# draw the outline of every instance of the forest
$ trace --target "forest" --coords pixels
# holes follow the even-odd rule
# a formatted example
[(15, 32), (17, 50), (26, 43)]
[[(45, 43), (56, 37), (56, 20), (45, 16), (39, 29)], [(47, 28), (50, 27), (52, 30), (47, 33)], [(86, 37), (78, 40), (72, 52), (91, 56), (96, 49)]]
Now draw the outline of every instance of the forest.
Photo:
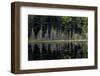
[(87, 40), (88, 35), (87, 31), (88, 33), (88, 18), (86, 17), (81, 17), (65, 16), (54, 16), (38, 15), (28, 15), (28, 60), (44, 60), (61, 59), (70, 59), (83, 58), (87, 58), (88, 56), (87, 48), (88, 49), (87, 43), (89, 41)]
[(28, 18), (28, 37), (29, 39), (40, 40), (60, 40), (58, 39), (62, 40), (77, 39), (87, 39), (87, 32), (88, 18), (86, 17), (77, 17), (61, 16), (41, 16), (33, 15), (29, 15)]

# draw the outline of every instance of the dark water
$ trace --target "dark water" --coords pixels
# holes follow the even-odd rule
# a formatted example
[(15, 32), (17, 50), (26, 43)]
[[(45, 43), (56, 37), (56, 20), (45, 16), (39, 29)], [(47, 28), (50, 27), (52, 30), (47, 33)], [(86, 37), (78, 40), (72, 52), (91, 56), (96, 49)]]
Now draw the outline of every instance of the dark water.
[(88, 58), (88, 54), (87, 50), (88, 50), (87, 46), (87, 42), (83, 42), (85, 41), (81, 42), (73, 42), (59, 43), (36, 43), (28, 44), (28, 59), (29, 61), (34, 60), (46, 60), (61, 59), (77, 59), (84, 58)]

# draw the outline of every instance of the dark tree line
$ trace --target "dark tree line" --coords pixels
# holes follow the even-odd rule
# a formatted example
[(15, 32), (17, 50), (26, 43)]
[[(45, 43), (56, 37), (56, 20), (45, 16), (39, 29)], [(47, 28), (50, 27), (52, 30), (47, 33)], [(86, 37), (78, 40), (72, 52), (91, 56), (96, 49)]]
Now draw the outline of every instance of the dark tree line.
[(41, 35), (40, 39), (45, 37), (46, 33), (48, 36), (47, 36), (50, 40), (51, 34), (55, 32), (57, 34), (55, 34), (57, 38), (63, 34), (67, 37), (71, 38), (76, 34), (79, 36), (83, 36), (85, 34), (86, 36), (87, 32), (88, 21), (87, 17), (76, 17), (62, 16), (45, 16), (33, 15), (29, 15), (28, 18), (28, 37), (31, 38), (33, 36), (32, 33), (34, 34), (34, 38), (32, 39), (36, 39), (37, 37), (37, 36)]

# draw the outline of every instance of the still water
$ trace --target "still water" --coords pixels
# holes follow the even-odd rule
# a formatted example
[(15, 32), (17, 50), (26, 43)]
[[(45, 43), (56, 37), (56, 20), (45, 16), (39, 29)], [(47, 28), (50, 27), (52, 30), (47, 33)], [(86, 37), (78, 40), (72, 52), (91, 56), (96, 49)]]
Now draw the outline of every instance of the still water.
[(59, 43), (29, 43), (28, 46), (28, 59), (29, 61), (36, 60), (52, 60), (55, 59), (53, 60), (58, 59), (77, 59), (84, 58), (88, 58), (88, 52), (87, 41), (82, 41), (84, 42), (78, 41), (79, 42), (75, 41), (77, 42), (73, 42)]

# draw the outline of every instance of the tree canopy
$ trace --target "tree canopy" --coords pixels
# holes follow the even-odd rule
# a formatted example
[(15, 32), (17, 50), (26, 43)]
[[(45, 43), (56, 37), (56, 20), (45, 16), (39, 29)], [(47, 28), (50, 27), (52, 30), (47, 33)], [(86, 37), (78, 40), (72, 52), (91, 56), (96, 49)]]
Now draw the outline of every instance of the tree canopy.
[(50, 38), (51, 31), (57, 31), (58, 34), (59, 32), (60, 31), (65, 34), (68, 34), (68, 36), (70, 32), (71, 33), (71, 37), (74, 35), (72, 34), (77, 34), (81, 35), (85, 33), (87, 33), (88, 27), (87, 29), (88, 25), (88, 18), (86, 17), (79, 17), (65, 16), (47, 16), (33, 15), (29, 15), (28, 18), (28, 23), (29, 37), (30, 35), (31, 32), (30, 32), (32, 28), (33, 28), (35, 36), (37, 37), (38, 34), (41, 29), (42, 31), (42, 36), (44, 37), (45, 34), (48, 30), (48, 35)]

